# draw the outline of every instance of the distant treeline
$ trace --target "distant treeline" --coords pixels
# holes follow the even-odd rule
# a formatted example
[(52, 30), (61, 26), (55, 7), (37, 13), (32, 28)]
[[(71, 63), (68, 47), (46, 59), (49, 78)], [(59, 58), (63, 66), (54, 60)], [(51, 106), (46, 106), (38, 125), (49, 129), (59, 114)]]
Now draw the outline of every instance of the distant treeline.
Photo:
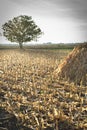
[(17, 45), (13, 45), (9, 44), (11, 45), (5, 44), (0, 44), (0, 49), (17, 49), (19, 47)]
[(75, 44), (42, 44), (40, 45), (41, 44), (37, 45), (27, 46), (27, 48), (34, 49), (72, 49), (77, 45)]
[[(75, 43), (65, 44), (61, 43), (59, 44), (55, 44), (51, 43), (53, 44), (38, 44), (34, 45), (36, 44), (32, 45), (31, 44), (29, 45), (24, 44), (23, 48), (24, 47), (26, 49), (73, 49), (74, 47), (80, 45), (78, 44), (83, 44), (81, 43)], [(19, 46), (14, 44), (8, 44), (10, 45), (6, 44), (1, 44), (0, 47), (0, 49), (15, 49), (19, 48)]]

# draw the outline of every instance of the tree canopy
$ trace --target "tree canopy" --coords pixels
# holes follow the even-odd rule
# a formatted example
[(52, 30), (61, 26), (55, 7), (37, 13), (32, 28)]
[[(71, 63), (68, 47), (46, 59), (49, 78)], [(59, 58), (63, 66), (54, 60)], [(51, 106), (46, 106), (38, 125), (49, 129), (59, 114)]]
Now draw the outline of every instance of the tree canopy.
[(3, 33), (3, 34), (9, 41), (19, 43), (20, 48), (22, 48), (22, 43), (27, 42), (29, 42), (33, 40), (37, 40), (42, 33), (41, 29), (36, 25), (34, 21), (33, 21), (31, 16), (21, 15), (17, 17), (15, 17), (11, 20), (10, 20), (4, 24), (2, 25)]

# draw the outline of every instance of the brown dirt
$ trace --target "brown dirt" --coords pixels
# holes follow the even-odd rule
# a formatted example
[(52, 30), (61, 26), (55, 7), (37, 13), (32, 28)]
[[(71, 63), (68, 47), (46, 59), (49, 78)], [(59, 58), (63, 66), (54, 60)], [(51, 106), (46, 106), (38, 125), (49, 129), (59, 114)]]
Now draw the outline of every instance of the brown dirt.
[(87, 43), (83, 44), (82, 44), (74, 48), (73, 50), (62, 63), (63, 64), (60, 64), (56, 72), (57, 72), (59, 79), (64, 79), (79, 85), (85, 85), (86, 87), (87, 83)]

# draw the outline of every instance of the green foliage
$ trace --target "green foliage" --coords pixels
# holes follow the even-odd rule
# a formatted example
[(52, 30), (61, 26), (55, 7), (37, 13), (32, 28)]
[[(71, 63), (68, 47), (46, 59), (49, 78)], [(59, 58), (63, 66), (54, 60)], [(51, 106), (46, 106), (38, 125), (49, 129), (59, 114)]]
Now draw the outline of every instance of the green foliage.
[(31, 16), (21, 15), (17, 17), (15, 17), (11, 20), (10, 20), (3, 25), (2, 24), (3, 34), (9, 41), (14, 42), (20, 43), (19, 44), (21, 49), (22, 47), (22, 43), (27, 42), (34, 40), (38, 40), (37, 39), (42, 33), (40, 28), (36, 25), (34, 21), (33, 21)]

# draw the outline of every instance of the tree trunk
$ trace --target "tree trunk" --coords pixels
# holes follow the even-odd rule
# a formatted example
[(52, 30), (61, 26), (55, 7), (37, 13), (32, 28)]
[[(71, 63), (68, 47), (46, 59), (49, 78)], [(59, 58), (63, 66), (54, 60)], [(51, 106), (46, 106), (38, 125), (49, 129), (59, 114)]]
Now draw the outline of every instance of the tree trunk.
[(20, 43), (19, 44), (20, 49), (23, 49), (23, 45), (24, 44)]

